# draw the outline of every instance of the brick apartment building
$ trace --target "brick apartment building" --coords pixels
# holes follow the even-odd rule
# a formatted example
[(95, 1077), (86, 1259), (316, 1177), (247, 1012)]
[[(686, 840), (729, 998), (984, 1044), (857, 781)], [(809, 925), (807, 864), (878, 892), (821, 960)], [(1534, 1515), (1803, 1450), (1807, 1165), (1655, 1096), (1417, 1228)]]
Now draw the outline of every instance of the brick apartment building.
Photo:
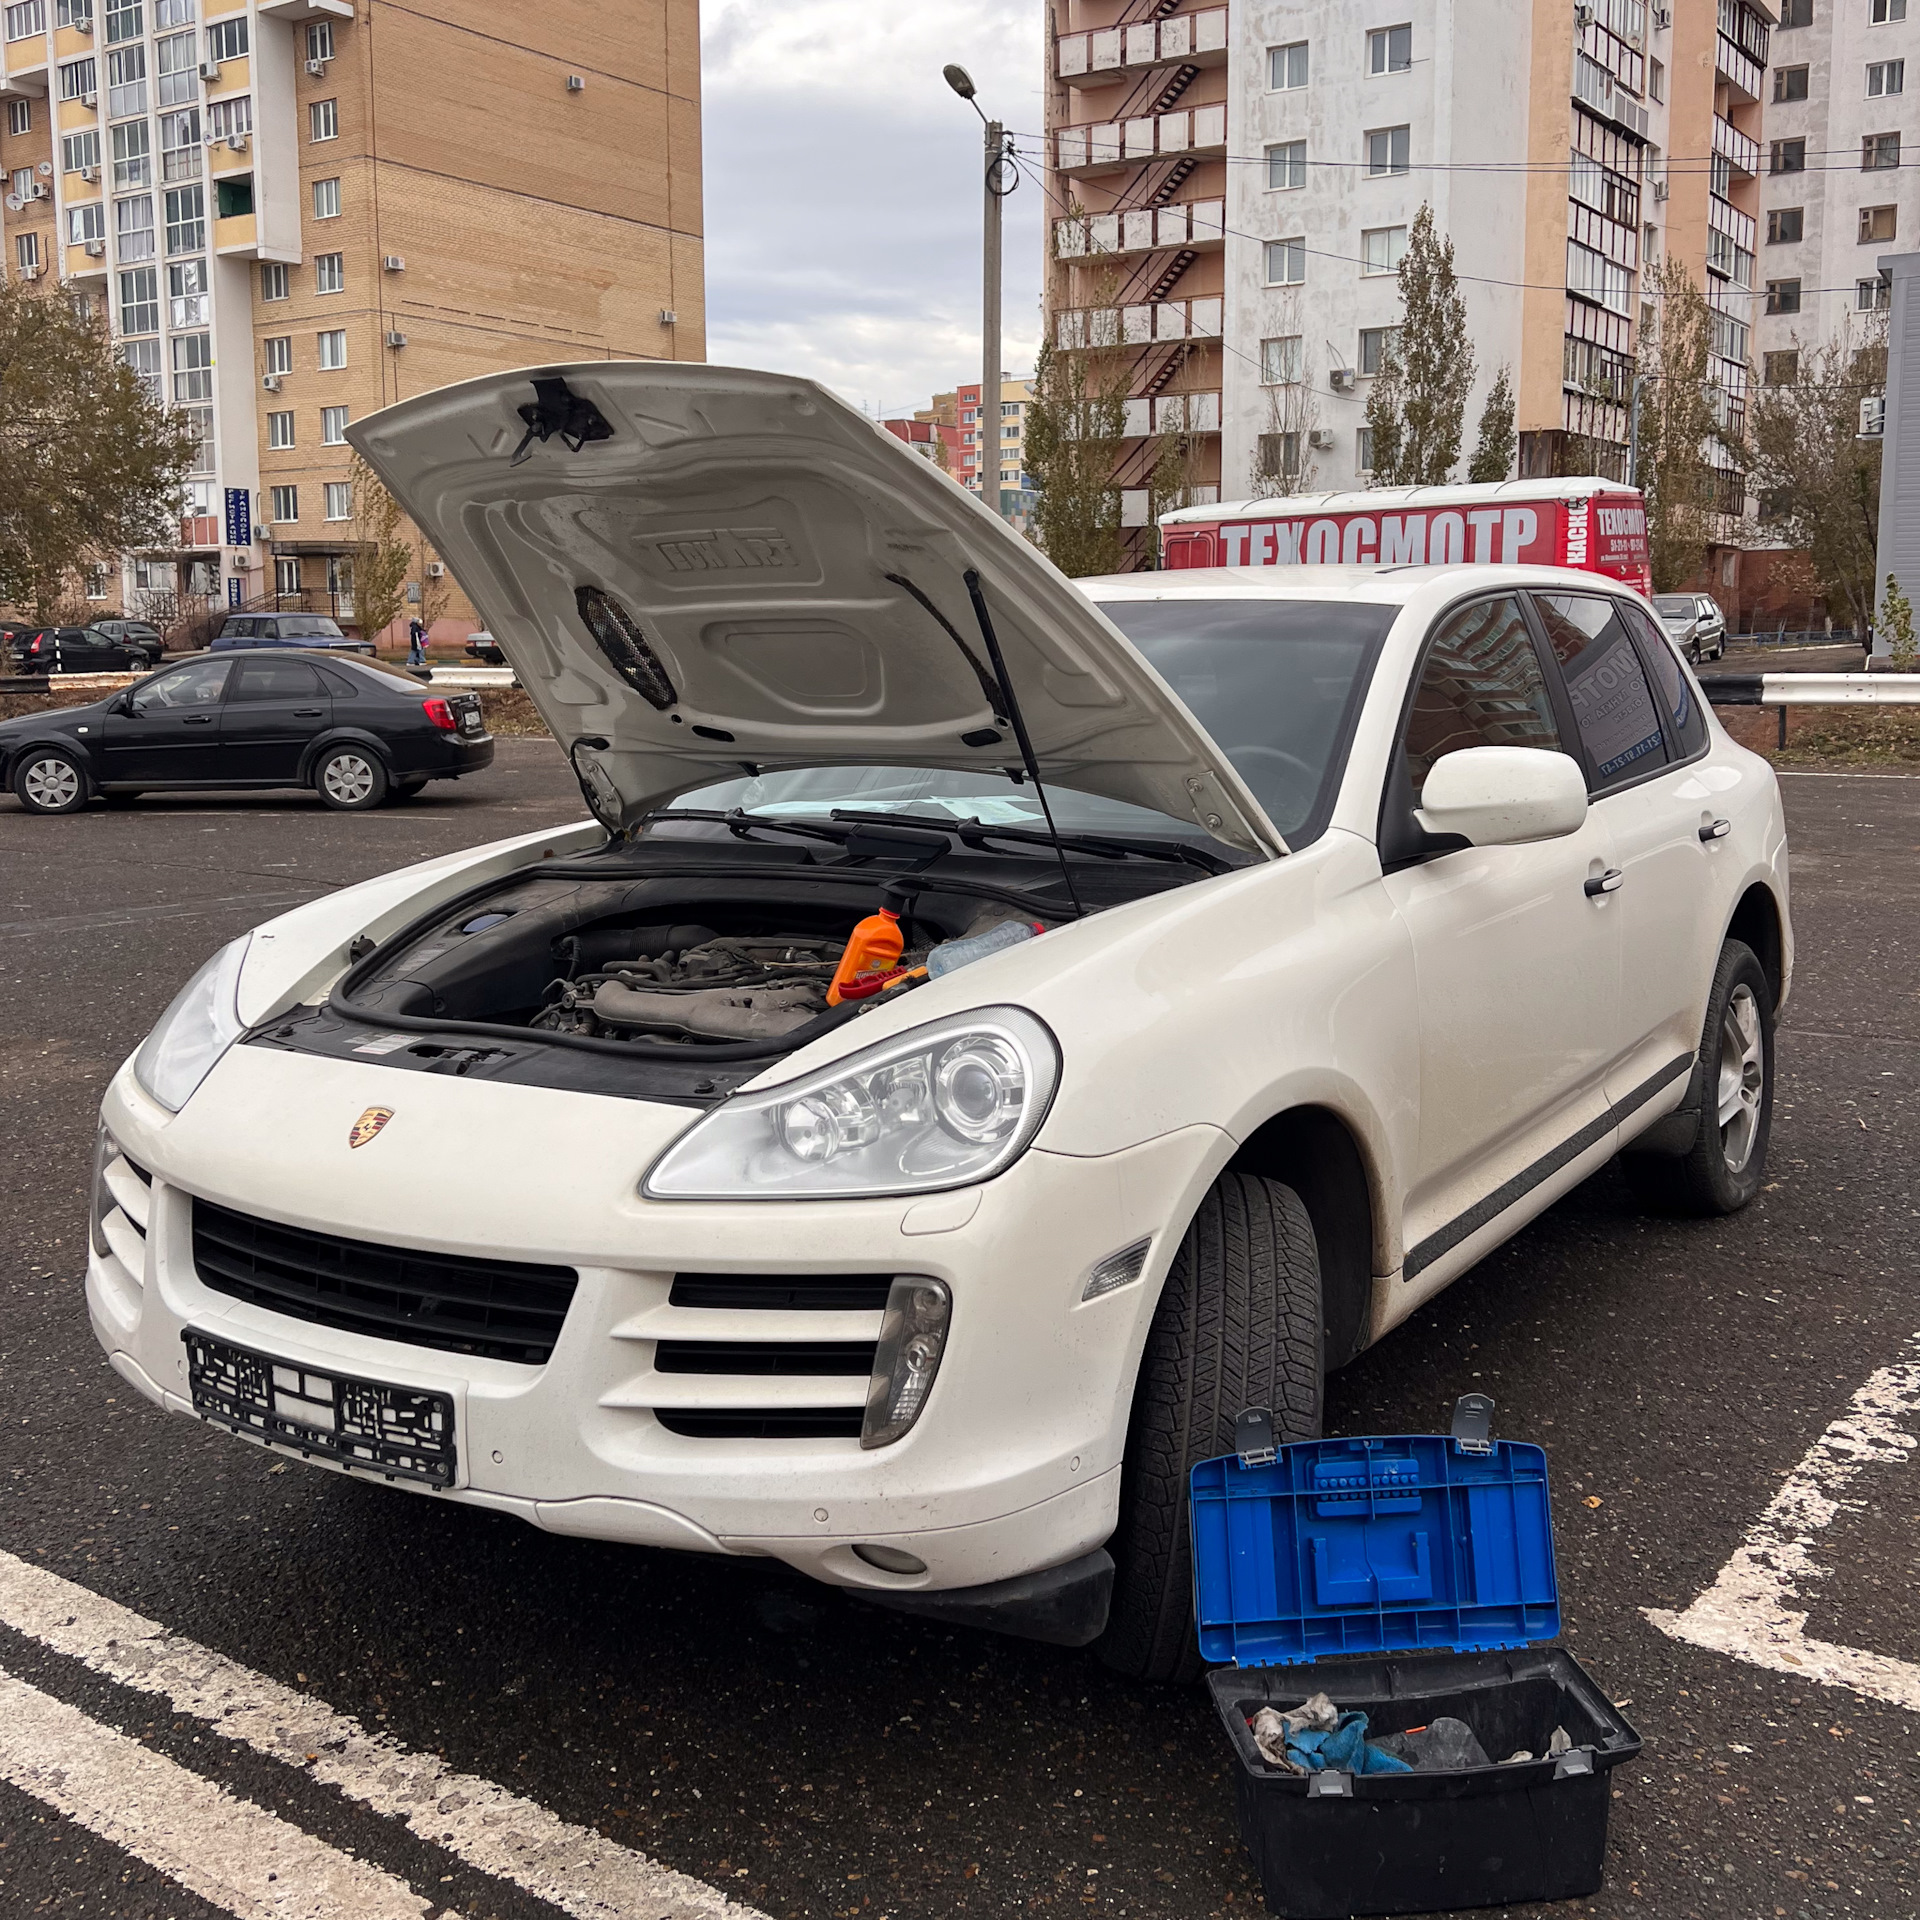
[[(176, 549), (124, 557), (122, 575), (89, 582), (89, 595), (137, 611), (144, 596), (177, 591), (224, 607), (283, 604), (352, 617), (347, 423), (406, 396), (500, 368), (593, 357), (704, 358), (698, 0), (543, 0), (538, 8), (486, 0), (9, 0), (0, 11), (0, 170), (7, 176), (0, 265), (11, 277), (56, 281), (98, 313), (154, 395), (190, 412), (202, 442)], [(446, 613), (472, 625), (456, 591)], [(423, 547), (416, 591), (436, 563)]]
[(1000, 511), (1023, 530), (1029, 524), (1034, 503), (1032, 482), (1024, 467), (1027, 415), (1033, 399), (1033, 383), (1003, 374), (998, 419), (981, 420), (981, 385), (977, 382), (933, 397), (931, 406), (908, 417), (883, 421), (882, 425), (939, 465), (977, 495), (985, 492), (983, 475), (996, 473)]

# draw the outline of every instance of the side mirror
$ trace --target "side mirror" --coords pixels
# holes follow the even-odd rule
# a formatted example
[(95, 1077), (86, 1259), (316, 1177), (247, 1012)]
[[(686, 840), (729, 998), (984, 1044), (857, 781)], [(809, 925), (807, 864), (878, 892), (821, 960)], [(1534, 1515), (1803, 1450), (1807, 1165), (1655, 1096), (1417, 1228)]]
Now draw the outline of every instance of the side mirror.
[(1415, 818), (1429, 834), (1457, 836), (1476, 846), (1519, 844), (1565, 836), (1579, 829), (1587, 815), (1586, 779), (1577, 763), (1565, 753), (1529, 748), (1493, 746), (1459, 750), (1442, 756), (1428, 773)]
[(124, 690), (113, 698), (108, 710), (111, 715), (125, 716), (134, 712), (134, 698), (131, 690)]

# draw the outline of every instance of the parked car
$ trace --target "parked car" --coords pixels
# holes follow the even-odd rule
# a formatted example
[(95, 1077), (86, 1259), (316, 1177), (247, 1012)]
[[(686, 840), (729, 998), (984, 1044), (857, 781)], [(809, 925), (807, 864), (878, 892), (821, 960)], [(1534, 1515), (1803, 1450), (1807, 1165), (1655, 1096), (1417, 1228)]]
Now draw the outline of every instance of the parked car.
[(1669, 636), (1688, 658), (1696, 664), (1706, 658), (1720, 659), (1724, 654), (1726, 641), (1725, 615), (1710, 595), (1688, 594), (1655, 594), (1652, 604)]
[[(1100, 1650), (1126, 1673), (1166, 1677), (1194, 1666), (1186, 1479), (1197, 1459), (1232, 1451), (1241, 1408), (1271, 1407), (1281, 1441), (1319, 1430), (1324, 1370), (1348, 1362), (1618, 1152), (1646, 1205), (1714, 1216), (1745, 1206), (1765, 1177), (1776, 1018), (1792, 977), (1786, 833), (1773, 770), (1723, 732), (1641, 596), (1595, 573), (1525, 565), (1180, 570), (1072, 583), (990, 512), (826, 390), (799, 379), (685, 363), (599, 362), (474, 380), (392, 406), (349, 436), (481, 605), (578, 771), (595, 820), (523, 835), (333, 893), (225, 946), (182, 991), (105, 1096), (87, 1293), (116, 1371), (150, 1399), (315, 1463), (428, 1489), (565, 1534), (774, 1559), (885, 1604)], [(860, 926), (899, 968), (830, 985)], [(1558, 1311), (1547, 1272), (1526, 1311)]]
[(299, 613), (230, 615), (210, 644), (214, 652), (233, 648), (290, 647), (310, 651), (325, 651), (374, 657), (377, 649), (371, 640), (349, 638), (332, 617)]
[(157, 636), (150, 642), (134, 637), (120, 639), (94, 627), (44, 626), (19, 629), (11, 642), (16, 665), (22, 674), (59, 674), (143, 671), (157, 663), (164, 650)]
[(155, 665), (165, 654), (165, 642), (161, 631), (149, 621), (110, 615), (89, 623), (92, 628), (123, 644), (137, 645), (143, 648)]
[(505, 654), (492, 634), (483, 628), (470, 634), (466, 640), (464, 650), (471, 657), (495, 665), (503, 666), (508, 664)]
[(0, 721), (0, 780), (31, 813), (77, 812), (97, 796), (125, 805), (144, 791), (311, 786), (330, 808), (367, 811), (389, 797), (415, 794), (431, 780), (461, 777), (490, 765), (494, 750), (477, 695), (425, 693), (415, 678), (381, 663), (278, 651), (197, 655), (175, 663), (98, 703)]

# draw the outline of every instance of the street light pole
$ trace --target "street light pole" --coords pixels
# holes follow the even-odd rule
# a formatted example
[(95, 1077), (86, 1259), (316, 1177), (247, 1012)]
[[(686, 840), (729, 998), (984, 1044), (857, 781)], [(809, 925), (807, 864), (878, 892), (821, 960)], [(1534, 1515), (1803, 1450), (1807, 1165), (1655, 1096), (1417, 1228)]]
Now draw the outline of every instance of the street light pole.
[(983, 176), (983, 304), (982, 379), (976, 422), (982, 496), (997, 514), (1002, 510), (999, 470), (1002, 333), (1002, 199), (1017, 186), (1017, 172), (1010, 157), (1003, 123), (987, 120), (977, 101), (975, 85), (964, 68), (950, 63), (943, 70), (946, 81), (957, 95), (975, 106), (984, 123)]

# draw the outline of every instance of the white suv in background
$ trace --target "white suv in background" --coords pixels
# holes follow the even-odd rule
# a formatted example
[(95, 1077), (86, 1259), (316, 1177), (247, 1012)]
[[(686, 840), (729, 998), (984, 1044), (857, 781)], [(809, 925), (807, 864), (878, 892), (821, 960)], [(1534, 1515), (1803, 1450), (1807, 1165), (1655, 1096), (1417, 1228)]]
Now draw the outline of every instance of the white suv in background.
[[(431, 861), (292, 911), (215, 954), (113, 1081), (103, 1107), (87, 1298), (114, 1367), (155, 1403), (307, 1459), (570, 1533), (709, 1553), (766, 1556), (900, 1607), (1101, 1650), (1121, 1670), (1163, 1678), (1193, 1664), (1184, 1484), (1194, 1461), (1230, 1449), (1239, 1408), (1272, 1405), (1287, 1439), (1318, 1430), (1323, 1372), (1348, 1361), (1617, 1152), (1650, 1206), (1711, 1214), (1743, 1206), (1763, 1178), (1775, 1018), (1791, 977), (1786, 838), (1772, 770), (1723, 734), (1644, 600), (1586, 573), (1504, 567), (1183, 571), (1072, 583), (947, 477), (808, 382), (707, 366), (601, 362), (472, 382), (402, 403), (351, 435), (461, 581), (574, 764), (594, 820)], [(901, 953), (844, 997), (829, 984), (855, 923), (893, 916)]]

